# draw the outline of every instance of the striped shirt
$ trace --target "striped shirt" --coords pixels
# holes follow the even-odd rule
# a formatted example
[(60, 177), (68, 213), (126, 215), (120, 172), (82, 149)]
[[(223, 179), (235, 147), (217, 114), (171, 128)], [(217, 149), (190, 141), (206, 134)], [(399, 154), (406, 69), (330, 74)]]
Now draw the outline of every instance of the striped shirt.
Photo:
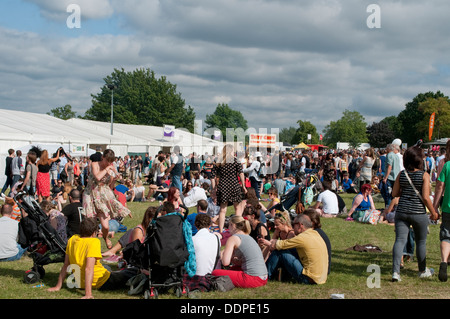
[[(401, 194), (398, 205), (396, 211), (400, 213), (417, 214), (422, 214), (426, 213), (426, 209), (424, 204), (410, 184), (407, 178), (404, 170), (400, 172), (399, 180), (400, 184)], [(418, 171), (414, 172), (407, 172), (412, 182), (419, 193), (422, 194), (423, 180), (424, 171)]]

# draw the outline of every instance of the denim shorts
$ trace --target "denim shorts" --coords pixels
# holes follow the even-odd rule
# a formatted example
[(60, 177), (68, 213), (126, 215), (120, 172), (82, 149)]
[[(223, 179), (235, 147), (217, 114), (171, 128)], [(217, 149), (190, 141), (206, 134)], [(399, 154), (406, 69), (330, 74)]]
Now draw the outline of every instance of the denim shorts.
[(440, 241), (444, 241), (450, 243), (450, 213), (442, 212), (442, 220), (440, 228)]

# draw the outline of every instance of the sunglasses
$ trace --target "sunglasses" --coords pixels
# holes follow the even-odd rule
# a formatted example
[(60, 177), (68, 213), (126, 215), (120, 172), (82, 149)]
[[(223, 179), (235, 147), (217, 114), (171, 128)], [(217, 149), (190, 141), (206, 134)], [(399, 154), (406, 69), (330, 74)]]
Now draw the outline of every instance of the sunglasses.
[(280, 213), (276, 213), (275, 216), (276, 217), (282, 219), (286, 221), (286, 219), (284, 215)]

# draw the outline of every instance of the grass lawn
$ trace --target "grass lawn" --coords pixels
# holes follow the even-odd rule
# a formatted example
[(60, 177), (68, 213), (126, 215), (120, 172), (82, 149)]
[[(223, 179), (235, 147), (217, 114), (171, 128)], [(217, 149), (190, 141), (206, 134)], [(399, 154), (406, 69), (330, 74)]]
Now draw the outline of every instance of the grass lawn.
[[(330, 294), (344, 294), (345, 299), (441, 299), (450, 297), (450, 282), (442, 283), (438, 280), (437, 275), (428, 280), (422, 280), (418, 278), (418, 269), (415, 260), (405, 264), (405, 268), (401, 272), (402, 282), (391, 283), (392, 249), (395, 238), (394, 227), (386, 224), (371, 225), (345, 221), (342, 217), (332, 219), (322, 219), (322, 227), (330, 239), (332, 246), (332, 260), (331, 271), (326, 284), (313, 286), (271, 281), (264, 287), (253, 289), (237, 289), (224, 293), (215, 292), (203, 293), (197, 296), (202, 299), (259, 299), (263, 300), (274, 299), (330, 299)], [(55, 285), (62, 264), (52, 264), (45, 266), (46, 275), (43, 281), (46, 287), (34, 288), (28, 284), (23, 283), (23, 273), (32, 266), (32, 260), (28, 257), (24, 257), (20, 261), (0, 263), (0, 299), (78, 299), (84, 295), (84, 291), (64, 288), (58, 293), (48, 293), (45, 288)], [(430, 225), (430, 232), (427, 243), (427, 266), (433, 268), (438, 271), (440, 259), (439, 240), (439, 225)], [(139, 224), (146, 208), (150, 205), (156, 205), (156, 203), (128, 203), (133, 213), (133, 218), (126, 218), (123, 223), (129, 228)], [(143, 296), (128, 296), (126, 290), (111, 292), (104, 292), (94, 291), (95, 299), (141, 299)], [(378, 246), (382, 249), (383, 253), (373, 253), (350, 251), (345, 250), (355, 245), (369, 243)], [(372, 278), (376, 275), (370, 268), (372, 264), (380, 268), (379, 284), (372, 288), (367, 284), (378, 283)], [(349, 210), (353, 196), (354, 195), (342, 194)], [(176, 298), (173, 294), (160, 295), (159, 299), (169, 299)], [(123, 233), (119, 233), (113, 239), (114, 244)], [(383, 203), (377, 203), (378, 208), (382, 207)], [(106, 249), (102, 239), (102, 249)], [(232, 207), (228, 213), (232, 214)]]

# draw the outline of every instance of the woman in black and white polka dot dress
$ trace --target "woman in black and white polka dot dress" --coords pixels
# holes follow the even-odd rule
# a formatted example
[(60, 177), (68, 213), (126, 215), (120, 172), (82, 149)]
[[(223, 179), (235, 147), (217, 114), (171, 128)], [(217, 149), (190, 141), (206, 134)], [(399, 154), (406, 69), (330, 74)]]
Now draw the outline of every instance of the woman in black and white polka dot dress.
[(219, 218), (219, 232), (223, 231), (224, 224), (227, 208), (229, 203), (233, 203), (236, 215), (241, 216), (243, 208), (241, 203), (246, 192), (245, 183), (240, 183), (240, 181), (245, 181), (244, 172), (243, 174), (242, 166), (234, 155), (234, 148), (230, 143), (224, 146), (219, 162), (214, 165), (211, 173), (212, 189), (212, 197), (220, 207)]

